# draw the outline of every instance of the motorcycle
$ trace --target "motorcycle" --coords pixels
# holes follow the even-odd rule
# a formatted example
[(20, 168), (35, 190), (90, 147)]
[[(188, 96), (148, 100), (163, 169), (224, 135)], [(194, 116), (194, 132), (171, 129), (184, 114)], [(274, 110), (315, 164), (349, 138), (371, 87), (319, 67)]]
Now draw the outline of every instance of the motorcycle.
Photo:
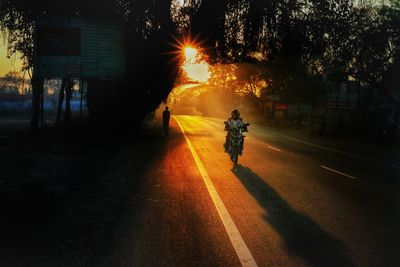
[(242, 127), (236, 128), (229, 128), (228, 122), (226, 120), (225, 125), (225, 130), (228, 131), (229, 138), (227, 139), (229, 140), (227, 144), (226, 145), (226, 151), (229, 155), (232, 162), (236, 165), (238, 161), (238, 157), (242, 154), (244, 138), (246, 137), (243, 133), (248, 131), (247, 128), (250, 124), (246, 123)]

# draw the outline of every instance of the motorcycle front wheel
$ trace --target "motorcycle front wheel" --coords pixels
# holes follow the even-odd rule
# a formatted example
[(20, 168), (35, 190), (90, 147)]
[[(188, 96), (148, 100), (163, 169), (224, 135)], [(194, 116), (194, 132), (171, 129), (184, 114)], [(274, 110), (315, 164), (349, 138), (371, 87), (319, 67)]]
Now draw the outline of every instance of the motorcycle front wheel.
[(232, 162), (236, 165), (238, 161), (238, 146), (234, 145), (232, 149), (232, 150), (230, 158)]

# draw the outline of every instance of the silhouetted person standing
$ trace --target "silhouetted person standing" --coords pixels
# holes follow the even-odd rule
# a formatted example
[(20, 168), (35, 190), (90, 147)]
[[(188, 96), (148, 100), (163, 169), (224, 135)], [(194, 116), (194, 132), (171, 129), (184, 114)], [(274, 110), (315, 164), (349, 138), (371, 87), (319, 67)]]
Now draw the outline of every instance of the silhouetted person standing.
[(164, 136), (167, 136), (169, 132), (169, 128), (170, 112), (168, 106), (167, 106), (163, 112), (163, 128)]

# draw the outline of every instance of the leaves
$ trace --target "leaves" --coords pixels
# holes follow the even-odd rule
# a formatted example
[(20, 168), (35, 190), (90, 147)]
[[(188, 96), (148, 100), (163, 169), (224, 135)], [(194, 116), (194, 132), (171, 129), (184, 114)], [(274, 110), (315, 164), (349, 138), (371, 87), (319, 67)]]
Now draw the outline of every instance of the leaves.
[[(34, 15), (43, 14), (98, 17), (122, 20), (126, 24), (127, 40), (127, 72), (135, 75), (127, 75), (131, 79), (136, 79), (139, 84), (144, 84), (157, 94), (158, 98), (165, 98), (173, 83), (170, 67), (163, 64), (171, 58), (162, 55), (171, 48), (168, 44), (171, 34), (182, 33), (190, 33), (200, 39), (213, 63), (229, 63), (234, 64), (249, 63), (263, 66), (262, 75), (255, 70), (254, 74), (242, 72), (236, 74), (241, 77), (242, 87), (251, 89), (253, 77), (262, 77), (271, 92), (278, 92), (290, 98), (303, 96), (318, 95), (328, 82), (338, 82), (350, 78), (354, 78), (365, 84), (377, 87), (392, 81), (400, 56), (400, 1), (391, 0), (385, 5), (355, 5), (353, 0), (201, 0), (186, 1), (181, 7), (176, 0), (162, 1), (130, 0), (82, 1), (57, 1), (41, 0), (30, 3), (20, 0), (1, 1), (0, 8), (0, 30), (8, 29), (8, 51), (10, 55), (20, 51), (25, 62), (24, 67), (26, 71), (33, 65), (33, 43)], [(227, 87), (227, 81), (233, 81), (226, 77), (222, 79), (214, 79), (214, 83), (226, 83), (220, 86)], [(148, 88), (143, 88), (142, 96), (147, 96)], [(216, 77), (223, 75), (216, 70)], [(161, 79), (153, 79), (154, 75)]]

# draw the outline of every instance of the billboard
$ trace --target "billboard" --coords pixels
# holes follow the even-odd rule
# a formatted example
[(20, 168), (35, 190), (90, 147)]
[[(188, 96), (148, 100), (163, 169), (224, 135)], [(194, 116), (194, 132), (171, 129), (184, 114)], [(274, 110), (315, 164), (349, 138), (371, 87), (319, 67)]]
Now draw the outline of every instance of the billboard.
[(124, 50), (123, 27), (119, 24), (111, 21), (76, 17), (57, 17), (41, 16), (36, 20), (37, 26), (37, 32), (35, 44), (35, 74), (40, 78), (71, 78), (92, 79), (115, 80), (122, 80), (124, 76), (125, 65), (124, 58)]

